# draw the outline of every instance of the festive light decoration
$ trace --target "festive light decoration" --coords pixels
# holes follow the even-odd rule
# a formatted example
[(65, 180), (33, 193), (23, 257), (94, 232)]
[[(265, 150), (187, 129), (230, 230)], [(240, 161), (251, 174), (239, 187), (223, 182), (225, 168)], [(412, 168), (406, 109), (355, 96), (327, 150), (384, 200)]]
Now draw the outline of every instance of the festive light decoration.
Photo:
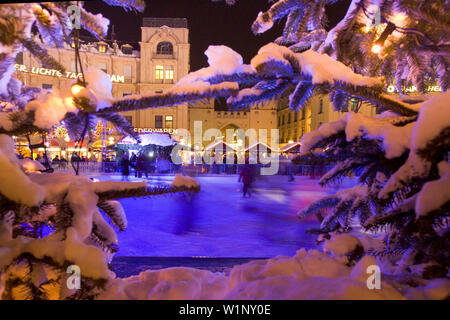
[(84, 88), (83, 86), (77, 83), (76, 83), (72, 85), (71, 90), (72, 94), (75, 96), (77, 96)]
[(373, 45), (371, 49), (371, 50), (373, 53), (377, 53), (381, 52), (382, 49), (387, 38), (396, 28), (396, 27), (393, 23), (389, 22), (388, 23), (386, 27), (383, 32)]
[(371, 51), (376, 54), (380, 53), (382, 51), (383, 47), (383, 46), (380, 45), (375, 43), (375, 44), (372, 45)]

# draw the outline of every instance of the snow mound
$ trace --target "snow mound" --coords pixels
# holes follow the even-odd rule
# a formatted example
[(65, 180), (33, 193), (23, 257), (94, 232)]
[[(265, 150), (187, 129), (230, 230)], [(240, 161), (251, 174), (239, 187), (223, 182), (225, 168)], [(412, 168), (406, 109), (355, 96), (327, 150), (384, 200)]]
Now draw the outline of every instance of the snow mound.
[(14, 146), (11, 137), (1, 134), (0, 137), (0, 168), (1, 166), (0, 175), (0, 193), (9, 199), (28, 206), (37, 206), (44, 200), (45, 194), (45, 190), (37, 184), (32, 182), (24, 172), (21, 167), (14, 151)]
[[(300, 249), (293, 257), (279, 256), (265, 260), (256, 260), (240, 265), (235, 266), (227, 277), (222, 273), (215, 273), (208, 271), (189, 268), (171, 268), (159, 270), (148, 270), (138, 275), (123, 279), (115, 279), (111, 281), (107, 290), (97, 298), (102, 299), (256, 299), (404, 299), (408, 297), (424, 297), (434, 299), (441, 299), (447, 297), (450, 293), (450, 284), (448, 279), (436, 279), (415, 288), (405, 287), (398, 288), (390, 279), (381, 277), (381, 289), (368, 289), (367, 280), (372, 273), (367, 273), (367, 267), (376, 263), (373, 257), (367, 256), (363, 258), (352, 268), (347, 266), (337, 259), (325, 253), (315, 250)], [(354, 240), (345, 242), (349, 244), (355, 244)]]
[(340, 234), (335, 236), (330, 240), (326, 241), (323, 246), (325, 252), (329, 252), (335, 257), (340, 257), (345, 255), (355, 250), (357, 246), (362, 246), (362, 245), (358, 238), (348, 234)]
[(395, 158), (400, 156), (410, 148), (411, 135), (414, 127), (414, 122), (401, 127), (391, 124), (387, 118), (379, 118), (377, 119), (353, 112), (349, 112), (336, 121), (325, 123), (320, 126), (318, 130), (312, 131), (304, 135), (301, 140), (301, 155), (307, 154), (318, 142), (336, 134), (341, 131), (345, 131), (347, 141), (351, 141), (358, 137), (363, 137), (366, 139), (381, 142), (387, 159)]
[(172, 187), (181, 187), (194, 188), (198, 188), (199, 186), (198, 182), (193, 178), (188, 176), (184, 176), (180, 174), (176, 174), (176, 175), (172, 183), (171, 184)]
[(374, 86), (381, 85), (382, 81), (382, 78), (367, 77), (354, 73), (349, 67), (325, 54), (322, 54), (312, 50), (308, 50), (304, 52), (296, 54), (296, 56), (301, 65), (302, 71), (306, 71), (312, 78), (313, 84), (318, 84), (327, 82), (333, 84), (335, 80), (359, 86)]
[(256, 56), (251, 61), (252, 68), (257, 69), (258, 65), (271, 61), (275, 61), (280, 62), (287, 66), (291, 66), (287, 57), (297, 60), (303, 74), (311, 76), (313, 84), (319, 84), (328, 83), (333, 84), (338, 81), (357, 86), (369, 86), (369, 87), (382, 85), (383, 78), (379, 77), (367, 77), (353, 72), (351, 68), (336, 60), (326, 54), (322, 54), (312, 50), (308, 50), (301, 53), (295, 53), (286, 47), (274, 43), (270, 43), (260, 48)]
[(204, 54), (208, 57), (208, 62), (211, 67), (215, 69), (217, 73), (224, 74), (231, 74), (239, 70), (243, 64), (243, 60), (242, 56), (230, 48), (226, 46), (222, 45), (210, 45)]
[(86, 89), (88, 89), (92, 95), (93, 99), (92, 104), (96, 105), (96, 109), (99, 110), (110, 106), (113, 99), (112, 92), (112, 82), (108, 75), (103, 71), (94, 67), (89, 67), (85, 73)]
[(431, 141), (437, 136), (446, 128), (450, 127), (450, 89), (444, 93), (438, 95), (424, 102), (419, 111), (419, 116), (412, 134), (412, 147), (416, 150), (424, 149), (430, 141)]
[[(139, 134), (141, 141), (139, 144), (143, 146), (149, 145), (168, 146), (169, 146), (177, 144), (178, 143), (174, 140), (172, 138), (169, 134), (165, 133), (154, 132), (151, 132), (147, 133), (143, 133)], [(118, 143), (129, 144), (136, 144), (137, 142), (133, 137), (129, 136), (125, 136), (125, 137), (121, 139)]]
[(77, 113), (78, 109), (74, 103), (69, 88), (61, 90), (55, 88), (52, 93), (48, 94), (44, 93), (39, 96), (38, 99), (30, 101), (25, 107), (25, 111), (35, 111), (35, 116), (34, 125), (44, 129), (49, 129), (61, 122), (68, 112)]
[(20, 159), (18, 160), (20, 164), (25, 172), (33, 172), (41, 170), (45, 170), (45, 168), (40, 162), (30, 159), (26, 158), (24, 159)]

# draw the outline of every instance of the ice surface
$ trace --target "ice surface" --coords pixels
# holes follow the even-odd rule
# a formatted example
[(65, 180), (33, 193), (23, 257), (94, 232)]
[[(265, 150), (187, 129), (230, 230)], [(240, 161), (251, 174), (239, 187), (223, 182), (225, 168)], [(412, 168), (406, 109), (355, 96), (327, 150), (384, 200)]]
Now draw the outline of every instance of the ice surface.
[[(293, 255), (299, 247), (315, 248), (316, 235), (304, 233), (306, 229), (318, 227), (318, 223), (314, 218), (309, 220), (298, 220), (296, 212), (324, 196), (335, 193), (338, 189), (333, 187), (323, 188), (319, 186), (318, 180), (307, 177), (295, 177), (295, 182), (287, 183), (287, 176), (271, 176), (256, 182), (252, 196), (248, 198), (242, 198), (242, 184), (238, 182), (238, 176), (201, 176), (196, 178), (202, 190), (192, 198), (178, 195), (133, 199), (121, 199), (128, 221), (128, 229), (118, 233), (119, 245), (118, 256), (190, 257), (195, 256), (226, 257), (271, 257), (280, 254)], [(149, 181), (149, 185), (168, 185), (174, 180), (173, 176), (154, 176)], [(102, 180), (112, 179), (121, 180), (120, 175), (110, 176), (94, 176)], [(351, 186), (352, 181), (344, 181), (342, 187)], [(132, 177), (133, 182), (143, 180)]]

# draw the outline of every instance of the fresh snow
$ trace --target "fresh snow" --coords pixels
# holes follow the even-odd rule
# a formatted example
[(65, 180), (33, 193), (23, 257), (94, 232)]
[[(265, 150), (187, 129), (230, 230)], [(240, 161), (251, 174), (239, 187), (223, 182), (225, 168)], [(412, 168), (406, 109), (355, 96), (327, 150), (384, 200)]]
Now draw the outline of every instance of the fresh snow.
[[(73, 95), (71, 91), (71, 87), (77, 80), (73, 80), (69, 86), (59, 90), (55, 88), (52, 93), (41, 93), (38, 98), (27, 103), (25, 107), (25, 111), (35, 111), (35, 116), (34, 125), (44, 129), (49, 129), (58, 124), (63, 120), (67, 113), (78, 113), (78, 109), (73, 100)], [(87, 98), (94, 109), (93, 111), (102, 109), (110, 106), (113, 100), (112, 93), (112, 84), (111, 80), (105, 72), (91, 66), (85, 73), (86, 87), (81, 90), (76, 96)], [(0, 124), (3, 126), (3, 120)]]
[(9, 136), (0, 133), (0, 166), (3, 170), (0, 170), (0, 193), (6, 197), (16, 202), (24, 204), (28, 206), (37, 206), (44, 200), (45, 192), (43, 188), (37, 184), (32, 182), (23, 171), (16, 157), (13, 142)]
[(270, 17), (270, 12), (268, 12), (269, 17), (268, 21), (263, 21), (263, 12), (259, 12), (257, 17), (253, 24), (257, 26), (257, 28), (255, 29), (257, 33), (263, 33), (272, 28), (274, 23), (271, 16)]
[(176, 174), (174, 179), (172, 183), (171, 184), (172, 187), (181, 187), (194, 188), (199, 187), (199, 185), (197, 181), (193, 178), (188, 176), (184, 176), (180, 174)]
[(367, 77), (354, 73), (349, 67), (325, 54), (322, 54), (312, 50), (308, 50), (304, 52), (295, 54), (301, 66), (303, 72), (305, 72), (312, 77), (312, 82), (315, 84), (327, 83), (334, 84), (335, 81), (341, 81), (350, 84), (360, 86), (377, 86), (382, 84), (382, 78)]
[(35, 111), (35, 116), (34, 125), (44, 129), (49, 129), (58, 124), (63, 120), (68, 112), (77, 113), (78, 109), (74, 103), (70, 92), (70, 88), (59, 90), (56, 87), (51, 94), (43, 93), (35, 100), (30, 101), (25, 107), (25, 111)]
[(320, 141), (333, 135), (341, 131), (345, 130), (347, 142), (361, 136), (369, 140), (381, 141), (387, 158), (395, 158), (400, 156), (409, 149), (410, 145), (411, 133), (414, 126), (414, 122), (401, 127), (392, 125), (389, 120), (384, 120), (385, 118), (374, 119), (374, 118), (352, 112), (348, 112), (338, 120), (333, 122), (328, 122), (321, 125), (319, 129), (308, 133), (303, 136), (301, 140), (301, 154), (306, 154), (311, 151), (314, 145)]
[(420, 109), (417, 122), (412, 134), (412, 147), (416, 150), (424, 149), (427, 145), (431, 141), (445, 129), (450, 127), (450, 90), (445, 91), (447, 92), (438, 95), (424, 102)]
[(431, 212), (440, 208), (447, 203), (450, 202), (450, 172), (446, 172), (440, 179), (425, 183), (423, 187), (417, 196), (415, 207), (416, 216), (418, 217), (426, 215)]
[(333, 237), (330, 241), (326, 241), (323, 247), (325, 252), (329, 252), (335, 257), (341, 257), (355, 250), (358, 245), (362, 247), (362, 245), (359, 239), (349, 234), (340, 234)]
[[(149, 145), (168, 146), (175, 145), (177, 142), (171, 138), (170, 134), (164, 133), (154, 132), (151, 132), (147, 133), (140, 133), (139, 136), (141, 140), (140, 145), (144, 146)], [(137, 142), (133, 137), (129, 136), (125, 136), (125, 137), (121, 139), (118, 143), (129, 144), (136, 144)]]
[(45, 167), (38, 161), (27, 158), (23, 159), (18, 159), (19, 162), (25, 172), (35, 172), (41, 170), (45, 170)]
[(370, 290), (367, 286), (368, 273), (367, 267), (378, 263), (373, 257), (367, 256), (363, 258), (353, 267), (346, 266), (343, 261), (318, 250), (306, 250), (302, 248), (298, 250), (294, 256), (286, 256), (280, 255), (270, 259), (252, 261), (245, 264), (234, 266), (229, 275), (191, 268), (177, 267), (158, 270), (148, 270), (130, 278), (112, 280), (107, 290), (98, 296), (99, 299), (188, 299), (224, 299), (228, 300), (243, 299), (283, 300), (288, 299), (381, 299), (432, 298), (445, 298), (450, 292), (450, 279), (436, 279), (414, 288), (410, 287), (400, 287), (388, 278), (381, 277), (382, 287), (378, 290)]

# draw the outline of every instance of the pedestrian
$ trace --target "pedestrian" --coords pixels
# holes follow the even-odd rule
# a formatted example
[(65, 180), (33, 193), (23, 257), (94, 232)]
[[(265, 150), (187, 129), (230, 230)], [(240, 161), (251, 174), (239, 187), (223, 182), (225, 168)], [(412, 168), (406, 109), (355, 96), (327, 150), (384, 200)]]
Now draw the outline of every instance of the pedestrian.
[(123, 156), (121, 161), (120, 164), (122, 172), (122, 181), (129, 181), (129, 176), (130, 172), (129, 167), (132, 166), (133, 166), (129, 159), (127, 154), (125, 153)]
[(136, 160), (136, 164), (135, 177), (140, 178), (142, 177), (143, 170), (144, 168), (145, 156), (143, 152), (141, 151), (137, 157)]
[(287, 172), (289, 179), (288, 177), (288, 182), (293, 182), (295, 179), (293, 173), (294, 170), (292, 162), (290, 161), (287, 167)]
[(245, 164), (240, 173), (239, 180), (240, 183), (242, 180), (243, 186), (243, 196), (244, 198), (248, 192), (249, 198), (251, 195), (251, 185), (253, 181), (253, 173), (251, 168), (249, 164)]
[(71, 161), (72, 163), (79, 162), (80, 160), (79, 155), (78, 157), (77, 153), (73, 152), (71, 157)]
[(150, 160), (148, 155), (144, 153), (143, 152), (142, 166), (143, 174), (145, 174), (145, 177), (148, 179), (149, 172)]

